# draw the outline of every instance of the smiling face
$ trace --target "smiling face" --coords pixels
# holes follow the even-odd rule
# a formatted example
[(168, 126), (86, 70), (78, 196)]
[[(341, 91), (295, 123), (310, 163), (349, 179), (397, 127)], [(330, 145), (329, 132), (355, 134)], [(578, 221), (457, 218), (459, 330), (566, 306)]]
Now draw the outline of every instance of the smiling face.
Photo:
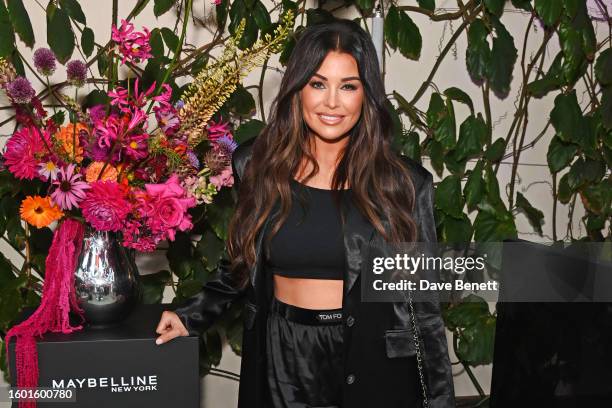
[(300, 92), (303, 118), (311, 131), (317, 136), (330, 142), (343, 137), (350, 131), (360, 118), (364, 96), (364, 90), (360, 78), (356, 60), (349, 54), (332, 51), (327, 54), (318, 70)]

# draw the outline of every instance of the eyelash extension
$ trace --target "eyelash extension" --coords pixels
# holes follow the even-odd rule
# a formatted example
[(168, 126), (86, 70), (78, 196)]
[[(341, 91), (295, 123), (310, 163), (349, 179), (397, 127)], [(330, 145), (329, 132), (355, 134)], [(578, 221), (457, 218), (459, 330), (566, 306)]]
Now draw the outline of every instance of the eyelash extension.
[[(316, 89), (318, 89), (319, 86), (323, 86), (325, 85), (321, 82), (319, 81), (314, 81), (310, 83), (310, 86)], [(347, 89), (353, 91), (357, 89), (357, 86), (356, 86), (352, 84), (346, 84), (342, 86), (345, 87), (347, 87)]]

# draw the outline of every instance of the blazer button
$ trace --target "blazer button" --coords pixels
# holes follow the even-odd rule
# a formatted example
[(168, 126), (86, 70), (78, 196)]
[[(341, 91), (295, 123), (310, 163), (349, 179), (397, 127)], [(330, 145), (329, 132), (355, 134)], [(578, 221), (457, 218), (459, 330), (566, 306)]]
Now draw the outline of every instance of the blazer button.
[(352, 316), (348, 316), (347, 319), (346, 323), (348, 327), (352, 327), (353, 326), (355, 322), (355, 318)]
[(348, 385), (353, 384), (356, 378), (354, 374), (351, 374), (347, 376), (346, 381)]

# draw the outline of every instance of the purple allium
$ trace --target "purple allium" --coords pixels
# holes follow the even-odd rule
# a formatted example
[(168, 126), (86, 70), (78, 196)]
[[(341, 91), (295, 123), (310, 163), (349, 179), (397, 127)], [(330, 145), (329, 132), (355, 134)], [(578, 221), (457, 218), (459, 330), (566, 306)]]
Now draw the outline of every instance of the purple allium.
[(33, 58), (34, 64), (39, 73), (45, 76), (49, 76), (53, 74), (56, 69), (56, 59), (54, 53), (50, 49), (46, 48), (38, 48), (34, 53)]
[(83, 86), (87, 77), (87, 68), (86, 64), (79, 60), (73, 60), (68, 62), (66, 66), (67, 70), (67, 76), (68, 82), (77, 87)]
[(9, 83), (6, 90), (8, 95), (15, 103), (20, 104), (26, 104), (30, 102), (35, 95), (35, 92), (31, 85), (30, 81), (27, 78), (19, 76)]
[(228, 135), (224, 135), (217, 139), (215, 143), (216, 150), (223, 154), (226, 157), (231, 157), (234, 151), (237, 147), (237, 143)]

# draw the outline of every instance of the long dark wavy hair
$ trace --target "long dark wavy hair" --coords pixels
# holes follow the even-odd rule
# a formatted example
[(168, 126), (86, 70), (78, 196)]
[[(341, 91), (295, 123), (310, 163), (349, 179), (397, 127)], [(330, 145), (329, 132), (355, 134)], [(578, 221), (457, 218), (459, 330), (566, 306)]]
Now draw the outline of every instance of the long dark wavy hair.
[[(256, 237), (273, 209), (276, 202), (280, 197), (280, 212), (273, 215), (276, 221), (266, 234), (265, 248), (287, 218), (291, 205), (290, 179), (295, 175), (304, 157), (312, 163), (313, 171), (301, 182), (306, 183), (320, 170), (310, 148), (309, 137), (313, 137), (303, 119), (300, 92), (317, 71), (328, 53), (332, 51), (348, 53), (356, 60), (362, 85), (365, 92), (361, 116), (349, 133), (347, 146), (343, 151), (332, 179), (335, 201), (339, 203), (342, 186), (349, 185), (355, 205), (387, 242), (397, 243), (415, 241), (417, 229), (412, 214), (415, 198), (415, 191), (408, 171), (400, 158), (392, 149), (392, 121), (386, 105), (386, 96), (374, 46), (368, 34), (355, 21), (336, 19), (330, 22), (308, 27), (301, 33), (288, 62), (277, 96), (273, 102), (268, 123), (253, 143), (251, 158), (245, 168), (238, 194), (238, 203), (229, 225), (228, 236), (228, 249), (233, 275), (240, 288), (248, 283), (249, 271), (255, 263), (255, 249)], [(344, 215), (341, 211), (341, 221), (344, 226)]]

